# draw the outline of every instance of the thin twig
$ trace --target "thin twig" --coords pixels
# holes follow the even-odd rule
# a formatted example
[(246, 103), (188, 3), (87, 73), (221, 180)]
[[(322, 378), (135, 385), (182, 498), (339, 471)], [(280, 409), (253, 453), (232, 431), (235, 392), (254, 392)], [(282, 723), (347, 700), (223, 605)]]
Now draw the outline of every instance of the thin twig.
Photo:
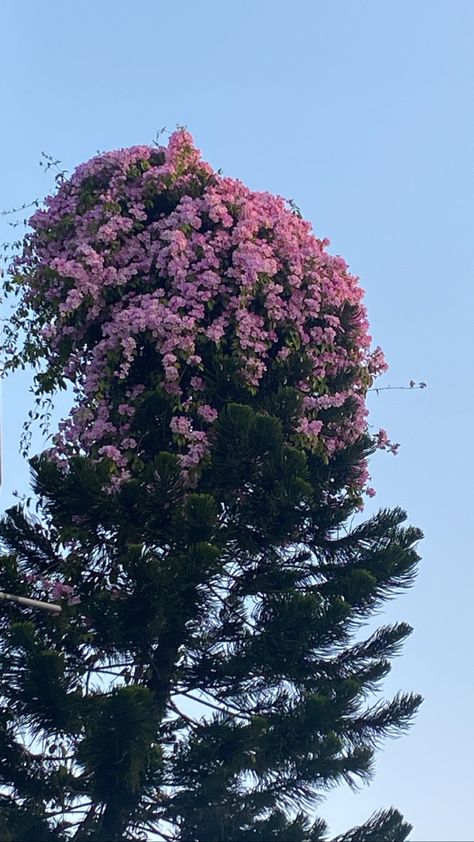
[(171, 708), (175, 711), (175, 713), (191, 725), (191, 727), (196, 728), (201, 727), (199, 722), (181, 711), (177, 705), (172, 701), (169, 702)]
[(197, 702), (213, 709), (232, 718), (236, 718), (240, 717), (245, 719), (250, 720), (250, 716), (236, 709), (235, 708), (236, 712), (226, 709), (201, 698), (199, 698), (186, 691), (179, 694), (187, 697)]

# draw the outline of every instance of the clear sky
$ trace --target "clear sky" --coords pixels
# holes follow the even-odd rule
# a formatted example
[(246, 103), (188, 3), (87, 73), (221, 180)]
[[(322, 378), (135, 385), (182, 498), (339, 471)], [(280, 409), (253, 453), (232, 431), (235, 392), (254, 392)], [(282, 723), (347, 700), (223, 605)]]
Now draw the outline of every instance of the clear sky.
[[(335, 834), (362, 820), (379, 807), (395, 805), (414, 823), (414, 842), (474, 840), (473, 789), (473, 555), (471, 533), (474, 463), (472, 423), (473, 253), (467, 230), (472, 228), (473, 70), (474, 1), (470, 0), (184, 0), (95, 0), (3, 0), (0, 12), (0, 62), (2, 129), (0, 136), (1, 206), (8, 207), (43, 195), (51, 184), (37, 164), (42, 150), (61, 158), (68, 169), (100, 150), (151, 142), (159, 128), (186, 124), (209, 162), (254, 187), (293, 197), (320, 236), (329, 236), (332, 250), (344, 256), (365, 287), (375, 342), (382, 344), (391, 366), (384, 384), (403, 385), (412, 379), (429, 383), (425, 391), (385, 391), (371, 397), (372, 424), (385, 427), (402, 448), (397, 458), (380, 453), (373, 461), (374, 506), (406, 506), (411, 521), (426, 531), (420, 577), (411, 592), (392, 602), (383, 620), (405, 619), (416, 628), (386, 685), (387, 693), (406, 688), (421, 692), (427, 698), (408, 737), (386, 743), (378, 756), (375, 781), (356, 795), (343, 788), (330, 795), (321, 810)], [(4, 482), (0, 506), (9, 505), (13, 488), (26, 491), (28, 470), (16, 451), (20, 426), (29, 405), (27, 376), (15, 376), (4, 385)]]

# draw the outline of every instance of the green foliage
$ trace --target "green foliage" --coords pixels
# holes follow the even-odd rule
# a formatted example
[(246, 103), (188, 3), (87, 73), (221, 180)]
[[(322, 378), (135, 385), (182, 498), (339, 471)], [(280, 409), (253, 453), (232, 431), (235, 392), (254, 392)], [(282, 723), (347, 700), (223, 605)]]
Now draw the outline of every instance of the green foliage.
[(114, 800), (122, 806), (133, 803), (138, 795), (152, 780), (161, 766), (161, 750), (155, 743), (159, 720), (159, 712), (156, 707), (152, 692), (145, 686), (129, 686), (113, 690), (109, 695), (102, 697), (92, 709), (85, 738), (78, 744), (77, 759), (93, 782), (91, 794), (93, 798), (102, 801)]
[(257, 412), (247, 405), (229, 404), (222, 412), (216, 426), (212, 460), (202, 479), (203, 488), (210, 489), (229, 510), (229, 527), (232, 525), (240, 543), (261, 546), (273, 542), (290, 541), (297, 536), (298, 526), (307, 513), (313, 490), (309, 482), (305, 454), (285, 444), (280, 418)]
[(57, 842), (68, 839), (60, 829), (56, 828), (53, 831), (44, 815), (44, 811), (39, 810), (37, 805), (28, 803), (22, 805), (16, 804), (9, 799), (0, 795), (0, 837), (3, 842), (29, 842), (35, 840), (43, 842)]
[[(342, 781), (354, 786), (371, 778), (375, 750), (381, 739), (404, 731), (420, 703), (420, 697), (405, 693), (385, 702), (374, 696), (411, 629), (405, 622), (383, 627), (364, 639), (359, 628), (384, 601), (412, 583), (418, 559), (416, 545), (422, 533), (406, 525), (402, 510), (382, 511), (350, 531), (342, 526), (358, 501), (343, 499), (340, 506), (327, 507), (324, 495), (328, 482), (343, 484), (349, 465), (360, 460), (362, 442), (325, 465), (315, 454), (308, 458), (286, 443), (284, 429), (296, 405), (290, 385), (271, 398), (222, 406), (207, 462), (193, 489), (183, 487), (177, 457), (163, 448), (113, 495), (105, 488), (111, 465), (77, 457), (64, 472), (43, 456), (32, 461), (33, 486), (38, 498), (37, 516), (20, 506), (8, 510), (0, 524), (2, 580), (11, 592), (48, 599), (45, 579), (70, 585), (81, 602), (58, 596), (63, 609), (59, 618), (11, 604), (0, 613), (0, 785), (0, 838), (14, 842), (67, 839), (112, 842), (162, 832), (184, 842), (327, 842), (325, 822), (313, 816), (322, 793)], [(397, 842), (406, 838), (410, 829), (395, 809), (380, 813), (333, 842)]]
[(334, 839), (333, 842), (403, 842), (408, 836), (411, 830), (411, 826), (404, 821), (401, 815), (397, 810), (392, 809), (385, 811), (381, 811), (370, 818), (368, 822)]

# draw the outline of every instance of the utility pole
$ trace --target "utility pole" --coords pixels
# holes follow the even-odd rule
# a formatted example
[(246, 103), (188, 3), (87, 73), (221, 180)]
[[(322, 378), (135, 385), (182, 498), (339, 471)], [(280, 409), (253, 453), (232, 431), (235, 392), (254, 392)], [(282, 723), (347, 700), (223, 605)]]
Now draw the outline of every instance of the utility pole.
[(49, 603), (25, 597), (13, 595), (2, 591), (0, 591), (0, 601), (7, 601), (16, 603), (26, 607), (32, 608), (48, 612), (54, 614), (60, 614), (62, 609), (60, 605), (53, 603)]

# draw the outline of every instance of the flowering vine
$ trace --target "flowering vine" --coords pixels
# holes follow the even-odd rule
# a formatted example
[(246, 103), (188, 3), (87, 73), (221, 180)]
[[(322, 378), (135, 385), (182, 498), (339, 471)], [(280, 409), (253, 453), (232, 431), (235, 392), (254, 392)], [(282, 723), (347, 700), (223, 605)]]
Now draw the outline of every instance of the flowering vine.
[[(74, 407), (54, 437), (50, 456), (65, 466), (71, 454), (87, 452), (96, 460), (109, 459), (115, 485), (125, 481), (153, 454), (155, 432), (162, 448), (178, 451), (185, 479), (192, 484), (205, 464), (218, 414), (228, 399), (253, 401), (264, 410), (266, 395), (290, 388), (296, 402), (287, 438), (297, 446), (318, 454), (324, 462), (367, 434), (366, 392), (386, 365), (381, 348), (371, 349), (362, 289), (342, 258), (327, 253), (328, 241), (316, 238), (309, 224), (281, 197), (248, 189), (240, 181), (224, 177), (203, 162), (187, 130), (177, 130), (166, 147), (139, 146), (99, 155), (76, 169), (31, 217), (21, 253), (14, 259), (6, 289), (19, 295), (19, 303), (7, 329), (4, 345), (5, 369), (12, 369), (29, 361), (37, 366), (35, 389), (39, 400), (72, 382), (75, 395)], [(365, 489), (368, 476), (364, 462), (351, 474), (354, 491)], [(372, 440), (375, 447), (393, 448), (383, 430)], [(146, 408), (147, 428), (141, 420)]]

